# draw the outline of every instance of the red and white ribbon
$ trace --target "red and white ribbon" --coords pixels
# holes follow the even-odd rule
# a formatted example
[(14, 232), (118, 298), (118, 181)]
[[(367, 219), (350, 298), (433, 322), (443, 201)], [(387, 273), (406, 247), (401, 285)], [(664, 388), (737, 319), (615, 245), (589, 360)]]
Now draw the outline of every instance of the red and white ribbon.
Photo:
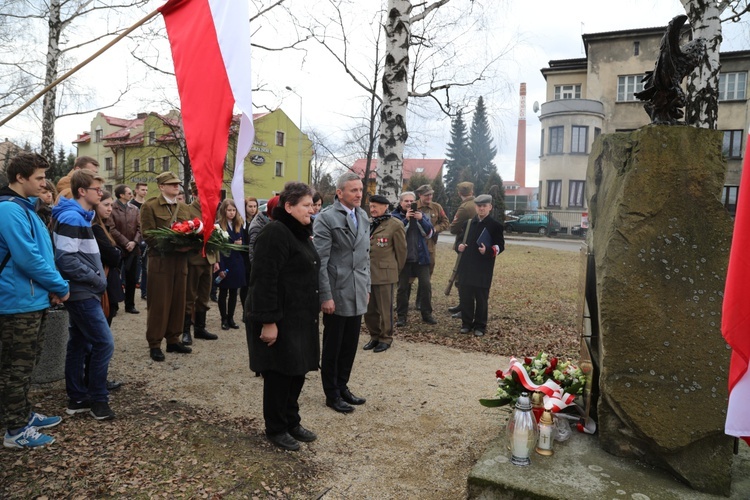
[(524, 368), (522, 363), (511, 356), (510, 365), (506, 372), (509, 377), (511, 372), (517, 375), (522, 385), (527, 389), (531, 391), (541, 391), (544, 395), (544, 402), (545, 408), (551, 408), (552, 412), (555, 413), (571, 405), (575, 399), (575, 395), (565, 392), (560, 385), (553, 380), (549, 379), (539, 386), (533, 382)]

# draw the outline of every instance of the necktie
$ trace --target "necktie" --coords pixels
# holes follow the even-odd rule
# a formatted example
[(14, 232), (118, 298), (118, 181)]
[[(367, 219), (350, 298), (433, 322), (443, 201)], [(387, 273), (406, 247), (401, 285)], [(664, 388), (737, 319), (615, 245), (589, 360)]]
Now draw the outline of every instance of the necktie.
[(351, 212), (350, 215), (354, 223), (355, 229), (358, 229), (358, 223), (357, 219), (356, 214), (355, 212)]

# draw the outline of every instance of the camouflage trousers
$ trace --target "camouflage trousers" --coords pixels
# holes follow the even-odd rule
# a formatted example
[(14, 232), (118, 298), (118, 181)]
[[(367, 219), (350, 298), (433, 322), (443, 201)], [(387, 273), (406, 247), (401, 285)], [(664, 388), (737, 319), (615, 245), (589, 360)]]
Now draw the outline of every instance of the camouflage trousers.
[(27, 426), (31, 413), (31, 405), (28, 398), (32, 372), (40, 357), (44, 338), (43, 334), (47, 313), (47, 309), (39, 311), (0, 316), (0, 424), (7, 429), (17, 429)]

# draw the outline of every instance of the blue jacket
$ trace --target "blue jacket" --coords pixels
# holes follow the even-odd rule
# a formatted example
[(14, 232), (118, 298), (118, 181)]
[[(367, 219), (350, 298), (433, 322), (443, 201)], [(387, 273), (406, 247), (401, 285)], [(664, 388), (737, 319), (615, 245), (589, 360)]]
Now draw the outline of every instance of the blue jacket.
[[(417, 261), (418, 265), (430, 265), (430, 255), (427, 240), (433, 236), (434, 229), (428, 214), (423, 214), (422, 220), (413, 219), (410, 221), (399, 206), (390, 214), (395, 218), (399, 220), (404, 224), (407, 235), (407, 246), (412, 240), (409, 234), (410, 228), (412, 231), (419, 230), (416, 238), (417, 242)], [(407, 250), (407, 262), (414, 262), (408, 256), (411, 252)]]
[(107, 282), (100, 256), (99, 249), (91, 227), (91, 221), (94, 216), (94, 211), (87, 211), (76, 201), (61, 197), (59, 203), (52, 209), (53, 223), (53, 235), (55, 247), (55, 261), (63, 277), (70, 281), (70, 296), (69, 300), (73, 301), (94, 298), (100, 299), (107, 287)]
[(11, 256), (0, 275), (0, 314), (6, 315), (39, 311), (50, 307), (49, 294), (53, 293), (63, 298), (68, 292), (68, 285), (56, 269), (54, 263), (54, 254), (48, 231), (40, 219), (34, 212), (33, 203), (6, 187), (0, 190), (1, 196), (13, 196), (17, 201), (0, 201), (0, 263), (10, 251)]

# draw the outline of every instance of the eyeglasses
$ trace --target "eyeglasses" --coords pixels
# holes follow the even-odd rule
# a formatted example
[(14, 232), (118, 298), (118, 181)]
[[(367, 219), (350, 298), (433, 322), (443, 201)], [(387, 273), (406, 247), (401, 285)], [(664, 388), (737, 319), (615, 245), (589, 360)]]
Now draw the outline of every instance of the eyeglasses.
[(97, 194), (102, 195), (103, 193), (102, 187), (101, 189), (100, 187), (94, 188), (90, 187), (88, 188), (84, 188), (87, 190), (91, 190), (96, 191)]

